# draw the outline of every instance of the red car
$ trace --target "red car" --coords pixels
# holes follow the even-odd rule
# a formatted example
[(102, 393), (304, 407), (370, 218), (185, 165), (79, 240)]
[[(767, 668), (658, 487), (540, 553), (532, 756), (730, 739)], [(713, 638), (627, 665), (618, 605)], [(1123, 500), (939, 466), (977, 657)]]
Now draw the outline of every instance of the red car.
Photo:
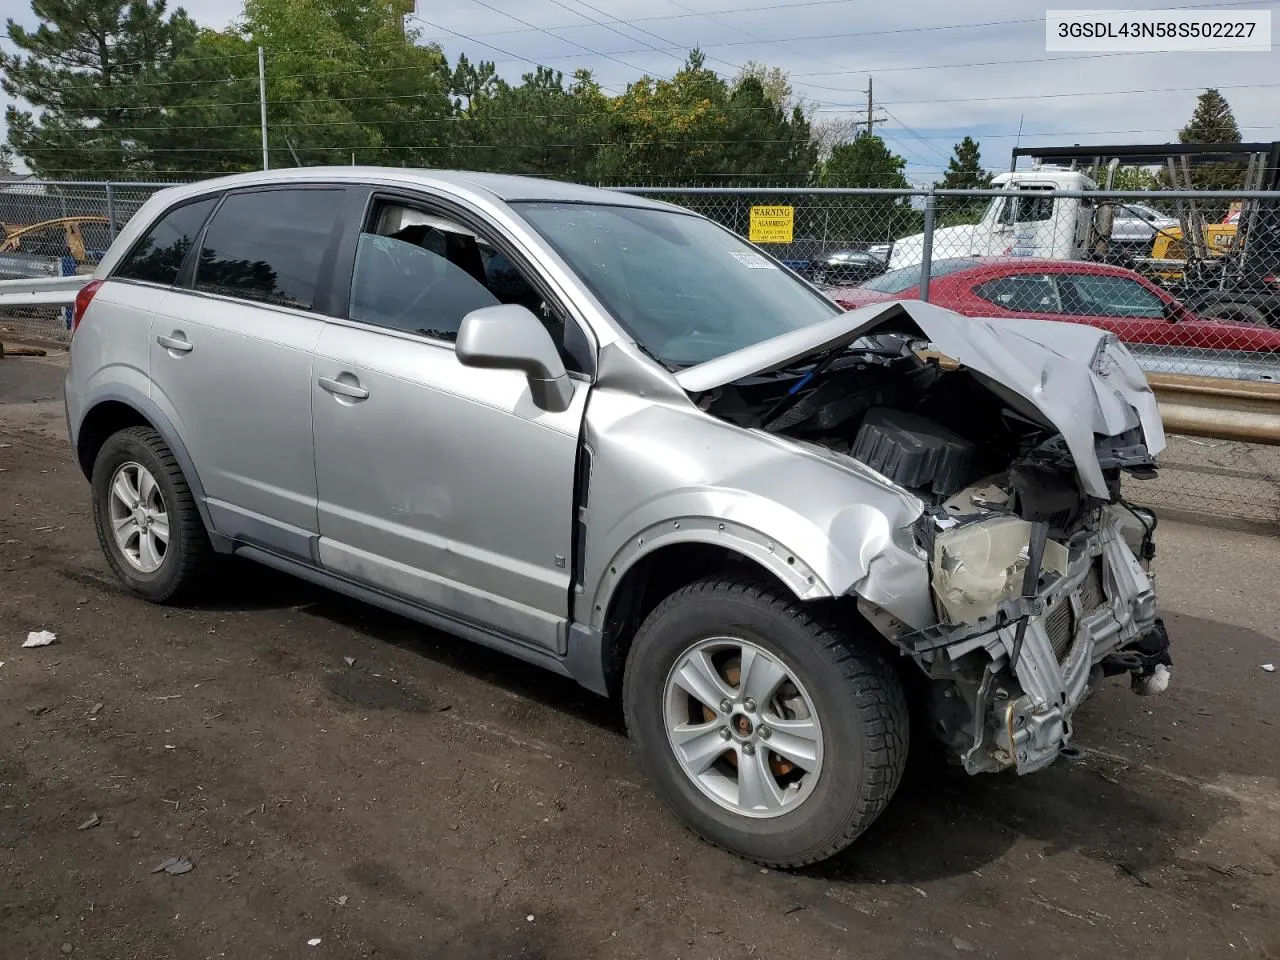
[[(1280, 330), (1197, 317), (1163, 289), (1133, 271), (1086, 261), (1060, 261), (1024, 258), (1009, 259), (958, 258), (935, 261), (930, 281), (928, 301), (967, 316), (990, 318), (1031, 318), (1082, 323), (1109, 329), (1123, 342), (1153, 346), (1280, 353)], [(890, 271), (860, 286), (828, 290), (826, 294), (847, 309), (885, 301), (919, 298), (919, 266)]]

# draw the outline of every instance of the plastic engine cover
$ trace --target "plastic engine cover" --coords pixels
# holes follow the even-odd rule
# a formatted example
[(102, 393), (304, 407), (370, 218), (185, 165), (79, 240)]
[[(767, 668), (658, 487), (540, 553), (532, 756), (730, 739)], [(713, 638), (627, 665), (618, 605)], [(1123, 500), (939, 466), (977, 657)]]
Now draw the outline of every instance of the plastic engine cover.
[(851, 455), (902, 487), (915, 490), (929, 489), (935, 495), (950, 495), (964, 486), (974, 454), (974, 445), (936, 422), (908, 412), (877, 406), (868, 412), (858, 432)]

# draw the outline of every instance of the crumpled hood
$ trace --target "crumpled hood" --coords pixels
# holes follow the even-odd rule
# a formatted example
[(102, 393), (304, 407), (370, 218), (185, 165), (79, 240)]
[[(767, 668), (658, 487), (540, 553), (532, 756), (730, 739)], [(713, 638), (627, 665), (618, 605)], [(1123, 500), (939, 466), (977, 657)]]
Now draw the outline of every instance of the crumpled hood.
[(707, 391), (750, 375), (764, 373), (795, 364), (824, 351), (848, 345), (881, 327), (917, 332), (938, 351), (968, 368), (988, 387), (1012, 405), (1039, 415), (1063, 434), (1086, 492), (1101, 499), (1109, 496), (1095, 448), (1095, 436), (1116, 436), (1141, 424), (1148, 451), (1154, 456), (1165, 447), (1165, 436), (1156, 401), (1143, 372), (1129, 352), (1109, 332), (1078, 324), (1026, 319), (1005, 320), (969, 318), (920, 301), (906, 300), (862, 307), (676, 373), (680, 387), (692, 393)]

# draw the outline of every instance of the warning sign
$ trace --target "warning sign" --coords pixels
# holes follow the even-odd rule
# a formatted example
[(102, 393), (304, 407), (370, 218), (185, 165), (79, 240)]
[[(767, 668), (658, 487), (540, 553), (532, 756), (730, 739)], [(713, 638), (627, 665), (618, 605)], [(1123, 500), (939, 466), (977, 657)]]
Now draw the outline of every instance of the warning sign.
[(750, 211), (749, 240), (754, 243), (791, 243), (793, 239), (794, 215), (794, 208), (790, 206), (771, 206), (753, 206)]

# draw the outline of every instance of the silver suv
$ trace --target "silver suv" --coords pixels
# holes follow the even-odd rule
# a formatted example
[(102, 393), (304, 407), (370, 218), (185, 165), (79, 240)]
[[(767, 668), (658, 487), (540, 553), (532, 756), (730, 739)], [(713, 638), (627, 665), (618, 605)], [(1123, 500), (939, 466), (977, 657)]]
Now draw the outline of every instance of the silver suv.
[(1168, 647), (1146, 571), (1156, 517), (1121, 498), (1121, 476), (1148, 477), (1164, 438), (1154, 399), (1130, 354), (1104, 331), (1064, 323), (973, 320), (915, 301), (843, 311), (793, 273), (719, 225), (685, 210), (617, 192), (490, 174), (314, 167), (209, 181), (156, 194), (123, 231), (78, 299), (66, 394), (70, 436), (92, 491), (94, 516), (106, 558), (130, 591), (157, 603), (191, 596), (217, 553), (249, 558), (501, 651), (621, 699), (640, 761), (667, 805), (699, 835), (763, 864), (791, 867), (827, 858), (854, 840), (886, 806), (902, 774), (910, 734), (936, 738), (967, 772), (1040, 770), (1070, 744), (1073, 711), (1107, 674), (1129, 674), (1140, 693), (1168, 683)]

